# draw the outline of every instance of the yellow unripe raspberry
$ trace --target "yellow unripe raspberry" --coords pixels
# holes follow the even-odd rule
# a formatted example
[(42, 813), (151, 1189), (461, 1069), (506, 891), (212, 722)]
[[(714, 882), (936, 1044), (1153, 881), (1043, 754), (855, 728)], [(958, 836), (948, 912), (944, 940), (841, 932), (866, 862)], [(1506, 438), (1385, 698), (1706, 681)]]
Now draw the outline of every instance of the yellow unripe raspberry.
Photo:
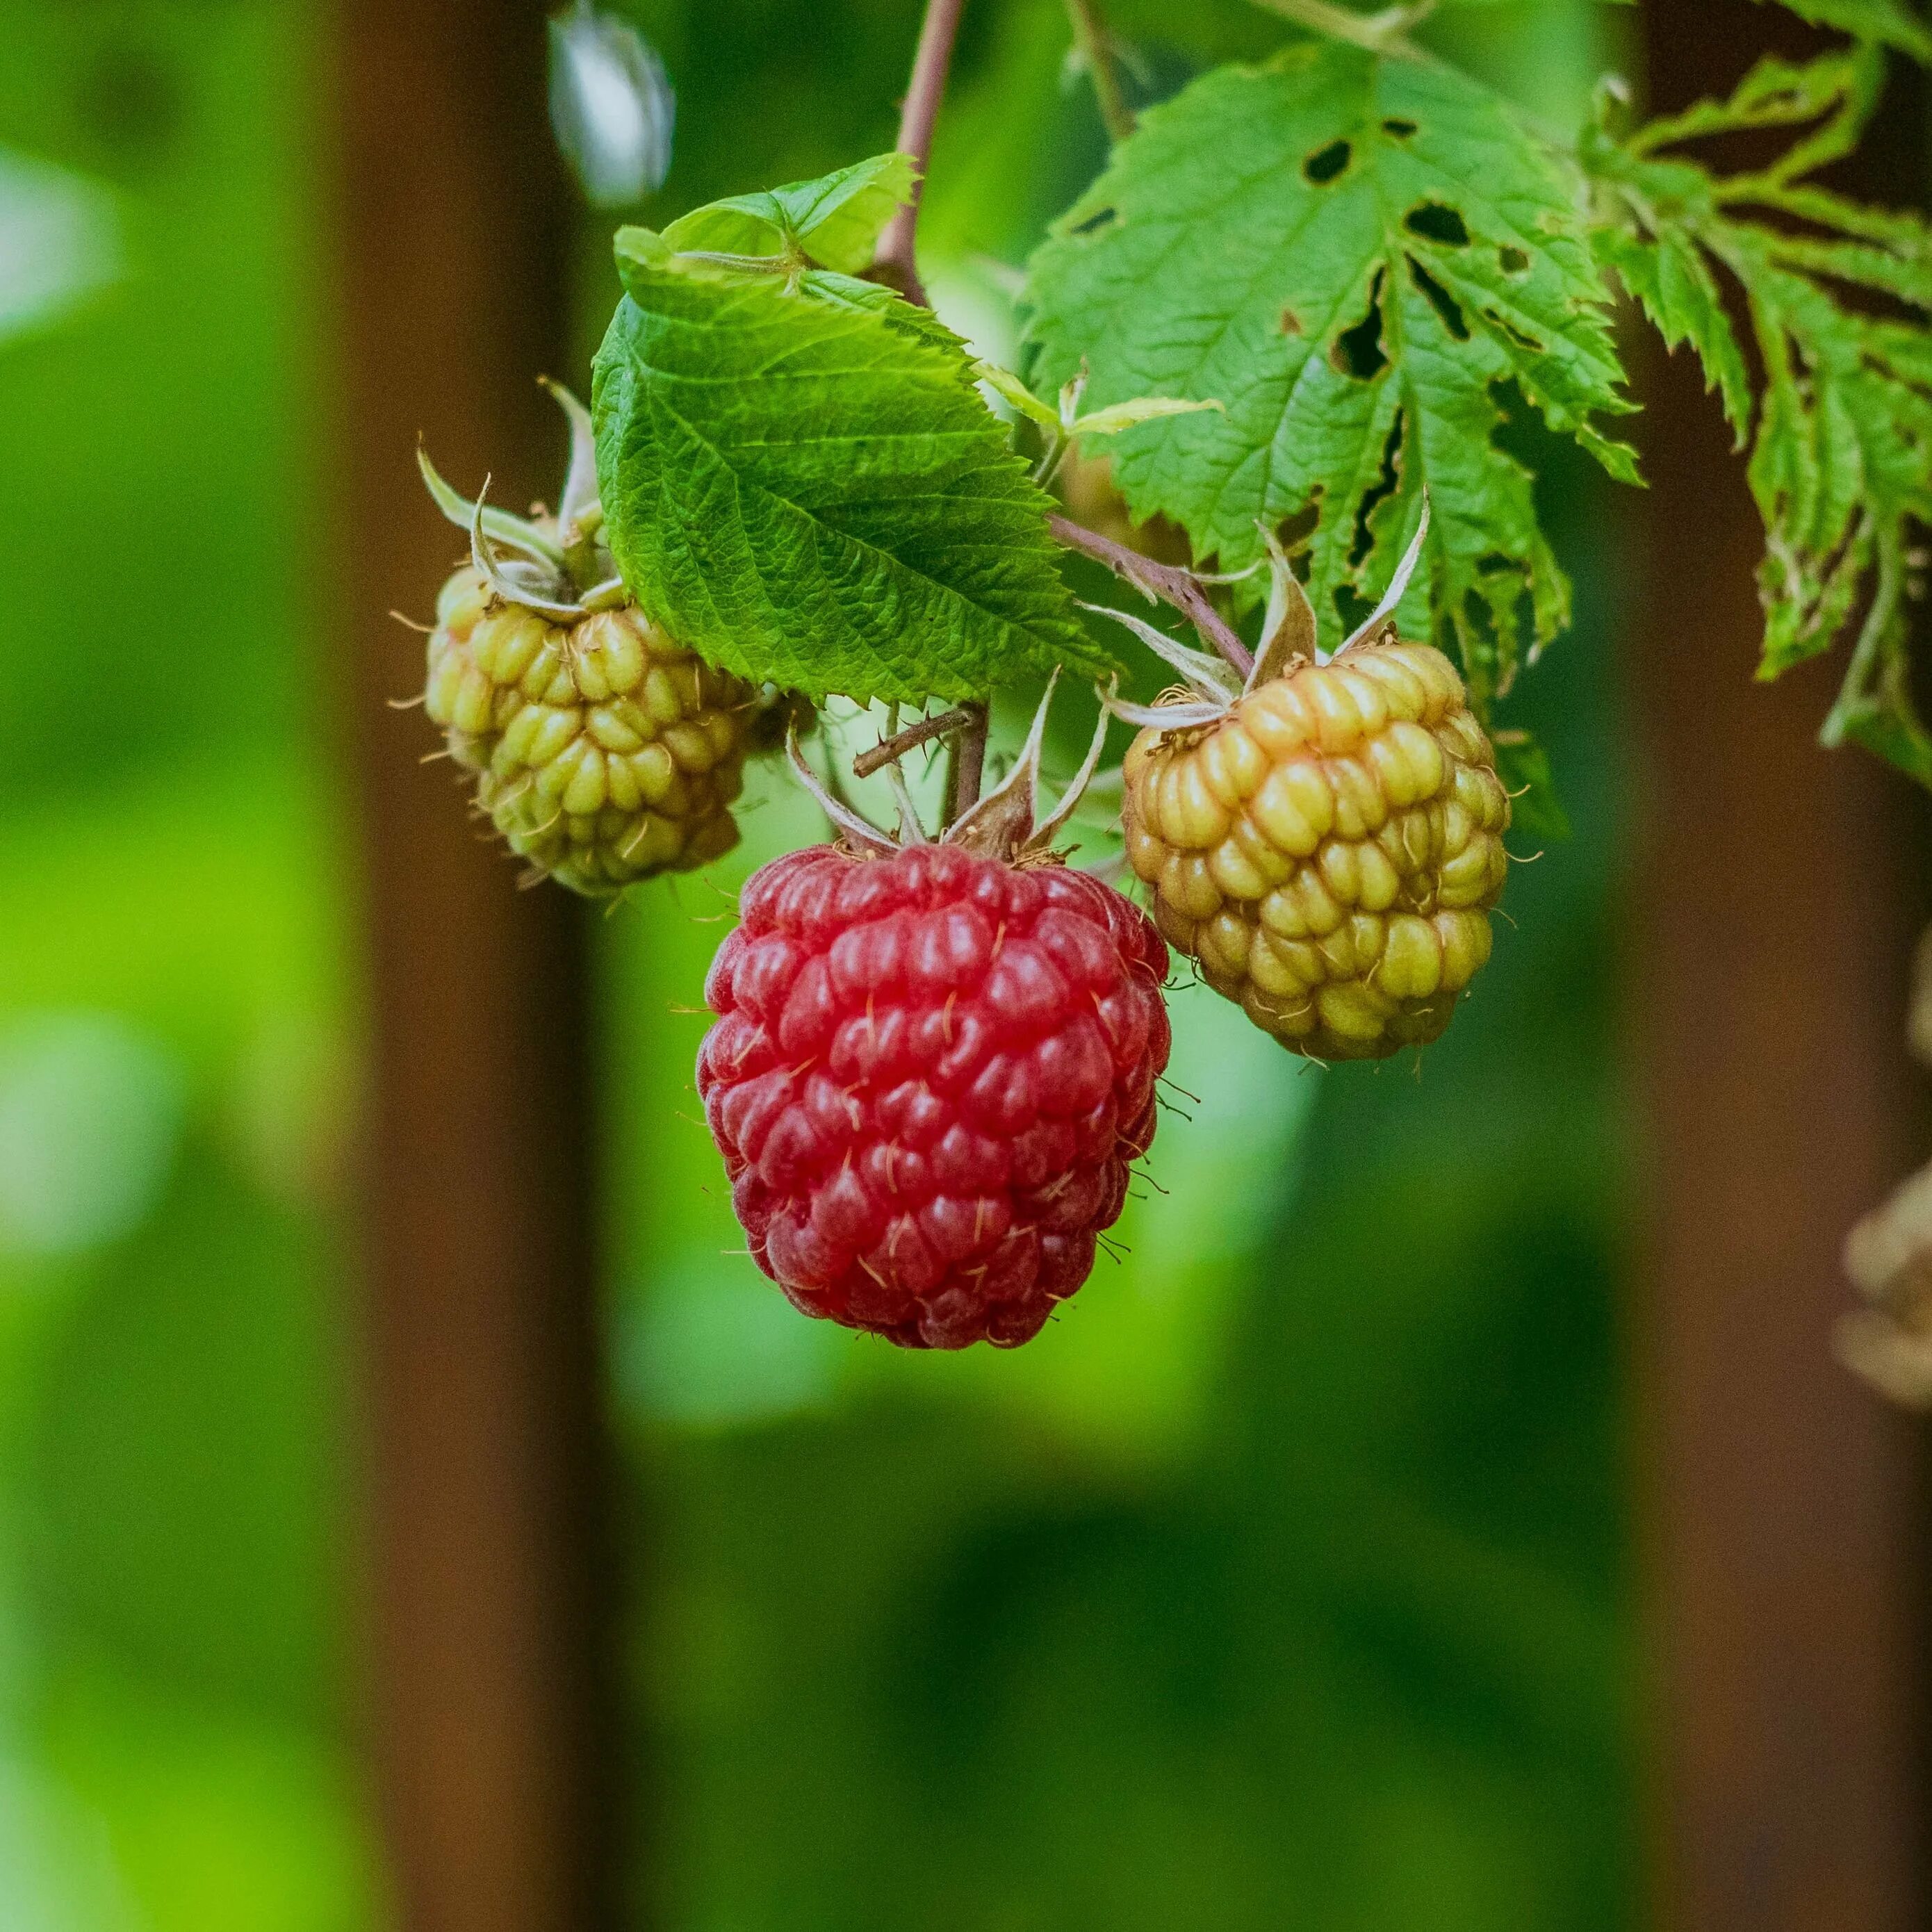
[(1129, 862), (1152, 891), (1156, 921), (1170, 944), (1195, 958), (1208, 982), (1290, 1049), (1321, 1060), (1379, 1058), (1441, 1036), (1464, 988), (1490, 955), (1490, 912), (1500, 898), (1508, 863), (1502, 842), (1510, 811), (1489, 742), (1450, 661), (1429, 646), (1388, 644), (1354, 646), (1324, 666), (1305, 664), (1234, 701), (1225, 718), (1176, 730), (1143, 730), (1126, 758), (1124, 819)]
[(457, 570), (443, 586), (428, 646), (425, 706), (458, 763), (477, 774), (476, 800), (512, 848), (538, 869), (581, 893), (604, 896), (658, 873), (694, 868), (724, 854), (739, 836), (730, 806), (740, 794), (756, 700), (750, 686), (682, 650), (632, 604), (561, 622), (498, 596), (474, 567)]

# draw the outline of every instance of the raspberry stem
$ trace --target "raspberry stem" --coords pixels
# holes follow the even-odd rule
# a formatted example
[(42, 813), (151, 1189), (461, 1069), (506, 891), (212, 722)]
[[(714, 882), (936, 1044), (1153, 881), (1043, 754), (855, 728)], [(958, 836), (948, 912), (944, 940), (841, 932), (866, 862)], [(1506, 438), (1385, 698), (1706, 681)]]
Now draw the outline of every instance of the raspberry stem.
[(1117, 143), (1126, 139), (1134, 130), (1136, 119), (1122, 89), (1114, 43), (1094, 0), (1065, 0), (1076, 47), (1091, 80), (1101, 117), (1111, 141)]
[(964, 0), (928, 0), (902, 113), (896, 147), (914, 160), (917, 166), (910, 200), (896, 211), (882, 237), (874, 262), (874, 278), (887, 281), (921, 307), (932, 305), (916, 269), (915, 244), (916, 226), (936, 118), (944, 90)]
[(969, 707), (962, 706), (914, 722), (912, 724), (882, 740), (873, 748), (860, 754), (852, 763), (855, 777), (868, 778), (920, 746), (971, 724), (972, 718)]
[(1252, 654), (1210, 602), (1199, 578), (1191, 572), (1155, 562), (1129, 548), (1056, 514), (1048, 516), (1049, 529), (1058, 542), (1099, 562), (1150, 597), (1167, 602), (1188, 617), (1201, 638), (1245, 678), (1254, 667)]
[(988, 724), (988, 707), (982, 703), (970, 703), (960, 707), (967, 715), (966, 721), (954, 742), (951, 819), (956, 820), (976, 804), (981, 798)]

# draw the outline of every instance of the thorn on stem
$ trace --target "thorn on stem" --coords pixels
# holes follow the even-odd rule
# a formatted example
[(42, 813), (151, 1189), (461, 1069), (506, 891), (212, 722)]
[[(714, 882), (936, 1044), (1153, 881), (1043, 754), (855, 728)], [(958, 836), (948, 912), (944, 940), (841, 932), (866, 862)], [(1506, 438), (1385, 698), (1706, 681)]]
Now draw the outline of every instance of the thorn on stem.
[(928, 718), (925, 718), (887, 737), (854, 759), (852, 767), (855, 778), (868, 778), (917, 747), (966, 728), (973, 722), (973, 706), (960, 706)]

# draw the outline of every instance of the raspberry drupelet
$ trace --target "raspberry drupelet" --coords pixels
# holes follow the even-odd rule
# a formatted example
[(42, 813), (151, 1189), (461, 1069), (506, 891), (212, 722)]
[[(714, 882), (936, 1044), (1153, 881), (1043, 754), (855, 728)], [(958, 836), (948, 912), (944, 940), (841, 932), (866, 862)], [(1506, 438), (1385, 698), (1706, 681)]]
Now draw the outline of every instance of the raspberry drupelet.
[(742, 924), (724, 943), (706, 982), (706, 1001), (718, 1016), (698, 1057), (698, 1082), (754, 1259), (801, 1310), (921, 1348), (1024, 1342), (1088, 1277), (1100, 1234), (1119, 1216), (1132, 1162), (1147, 1150), (1155, 1128), (1155, 1082), (1166, 1064), (1171, 1036), (1161, 992), (1168, 949), (1139, 908), (1092, 877), (1050, 860), (1016, 863), (952, 844), (916, 844), (879, 856), (820, 845), (764, 866), (744, 889)]

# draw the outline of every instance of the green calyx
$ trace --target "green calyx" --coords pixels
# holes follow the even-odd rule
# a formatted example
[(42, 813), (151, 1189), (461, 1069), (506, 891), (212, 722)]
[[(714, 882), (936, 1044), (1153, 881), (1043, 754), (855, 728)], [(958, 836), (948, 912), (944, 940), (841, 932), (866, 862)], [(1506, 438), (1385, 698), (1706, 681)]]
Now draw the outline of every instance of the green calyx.
[(560, 384), (544, 378), (544, 386), (563, 410), (570, 424), (572, 454), (556, 514), (526, 518), (485, 504), (488, 479), (476, 500), (464, 498), (442, 478), (422, 447), (418, 451), (418, 466), (431, 498), (448, 519), (469, 534), (473, 565), (499, 596), (559, 622), (572, 623), (597, 610), (620, 608), (631, 598), (604, 538), (604, 515), (599, 499), (590, 413), (576, 397)]

